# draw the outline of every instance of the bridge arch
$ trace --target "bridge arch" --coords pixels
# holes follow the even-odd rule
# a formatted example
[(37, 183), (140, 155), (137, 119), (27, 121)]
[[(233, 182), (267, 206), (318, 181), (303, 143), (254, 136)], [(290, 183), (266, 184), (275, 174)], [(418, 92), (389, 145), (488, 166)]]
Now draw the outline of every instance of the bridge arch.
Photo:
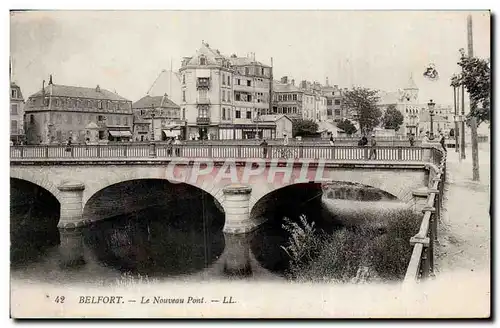
[[(159, 199), (154, 195), (148, 199), (147, 190), (148, 187), (143, 184), (141, 189), (141, 183), (152, 182), (163, 182), (163, 184), (156, 185), (155, 190), (159, 187), (167, 190), (171, 189), (172, 194), (176, 193), (175, 186), (178, 185), (189, 188), (193, 188), (190, 190), (184, 190), (190, 193), (195, 189), (208, 196), (209, 201), (213, 201), (216, 207), (224, 214), (225, 210), (220, 200), (216, 198), (213, 194), (196, 185), (172, 180), (164, 178), (130, 178), (120, 179), (115, 183), (111, 183), (109, 180), (101, 185), (93, 185), (91, 190), (92, 194), (88, 193), (82, 206), (82, 210), (83, 218), (93, 221), (106, 213), (114, 212), (119, 216), (119, 208), (126, 207), (132, 211), (141, 209), (141, 206), (146, 204), (157, 205), (163, 205), (168, 200), (175, 199), (175, 196), (168, 196), (168, 198)], [(116, 187), (123, 184), (135, 188), (139, 187), (138, 191), (143, 195), (142, 202), (131, 201), (132, 199), (126, 197), (123, 199), (128, 200), (126, 206), (124, 202), (115, 203), (113, 200), (120, 196), (114, 195), (111, 200), (109, 198), (99, 199), (103, 196), (106, 197), (104, 193), (106, 189)]]
[(61, 203), (60, 192), (56, 186), (44, 176), (35, 174), (27, 170), (17, 171), (19, 170), (11, 170), (10, 175), (10, 179), (16, 179), (26, 181), (46, 190), (49, 192)]
[(102, 176), (96, 176), (85, 178), (85, 189), (83, 195), (83, 204), (84, 208), (87, 203), (95, 194), (104, 189), (113, 185), (129, 181), (138, 180), (162, 180), (167, 181), (173, 184), (185, 184), (200, 189), (214, 197), (214, 198), (218, 203), (217, 205), (223, 207), (223, 194), (217, 189), (209, 183), (204, 183), (200, 185), (178, 180), (172, 179), (166, 176), (165, 171), (149, 167), (139, 167), (136, 168), (132, 167), (131, 169), (112, 171), (111, 169), (109, 173)]

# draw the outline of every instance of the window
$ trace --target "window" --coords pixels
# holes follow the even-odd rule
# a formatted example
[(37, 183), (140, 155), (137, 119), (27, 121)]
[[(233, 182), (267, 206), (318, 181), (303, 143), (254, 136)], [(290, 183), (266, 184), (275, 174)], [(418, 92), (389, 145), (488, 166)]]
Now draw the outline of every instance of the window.
[(208, 111), (207, 107), (204, 106), (199, 108), (199, 117), (205, 118), (208, 117)]
[(18, 105), (16, 104), (11, 104), (11, 114), (15, 115), (18, 114)]
[(238, 108), (235, 112), (235, 118), (241, 118), (241, 112)]
[(247, 102), (251, 102), (252, 100), (252, 95), (250, 94), (248, 95), (247, 96)]
[(186, 91), (184, 91), (183, 90), (182, 95), (183, 102), (186, 102)]
[(237, 79), (237, 85), (240, 85), (241, 81), (240, 79)]
[(17, 134), (18, 130), (18, 127), (17, 120), (11, 120), (11, 134)]
[(225, 79), (226, 77), (223, 73), (222, 76), (222, 85), (223, 85), (227, 84), (225, 82), (226, 80)]
[(237, 101), (241, 101), (241, 94), (240, 93), (236, 93), (235, 96), (235, 100)]
[(339, 99), (337, 99), (334, 101), (335, 105), (340, 105), (340, 103), (341, 103)]
[(232, 92), (228, 91), (227, 96), (227, 101), (230, 102), (231, 102), (231, 93)]
[(335, 115), (339, 116), (340, 114), (340, 109), (335, 109)]
[(17, 98), (18, 96), (17, 89), (11, 89), (11, 98)]
[(102, 106), (102, 101), (98, 101), (98, 108), (100, 109), (104, 108)]
[(261, 75), (264, 75), (264, 68), (261, 68)]
[(226, 108), (222, 108), (222, 120), (225, 120), (226, 118)]
[(246, 113), (246, 117), (247, 119), (251, 119), (252, 117), (252, 112), (251, 111), (247, 111)]
[(231, 85), (230, 81), (230, 77), (228, 74), (227, 79), (227, 85), (230, 86)]
[(185, 114), (185, 108), (183, 108), (182, 111), (182, 118), (185, 119), (186, 115), (185, 116), (186, 112)]
[(200, 60), (200, 65), (206, 65), (206, 58), (202, 56), (199, 60)]
[(247, 86), (251, 86), (251, 80), (247, 80)]
[(245, 75), (249, 75), (249, 68), (247, 67), (245, 67)]
[(222, 100), (224, 103), (226, 98), (225, 95), (226, 95), (225, 90), (222, 90)]
[(293, 100), (296, 101), (297, 99), (297, 94), (293, 94)]

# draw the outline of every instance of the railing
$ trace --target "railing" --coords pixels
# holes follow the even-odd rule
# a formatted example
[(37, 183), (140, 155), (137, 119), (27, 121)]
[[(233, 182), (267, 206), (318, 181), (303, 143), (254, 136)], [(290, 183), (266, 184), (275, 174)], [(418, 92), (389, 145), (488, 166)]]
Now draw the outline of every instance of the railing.
[(434, 275), (434, 248), (438, 235), (438, 223), (441, 218), (442, 208), (442, 203), (444, 192), (444, 185), (446, 181), (446, 153), (433, 147), (431, 155), (431, 159), (438, 167), (438, 173), (432, 178), (427, 199), (427, 203), (423, 209), (423, 215), (421, 225), (418, 233), (409, 240), (413, 246), (413, 250), (404, 280), (404, 284), (410, 284)]
[[(337, 160), (367, 160), (371, 159), (377, 161), (434, 161), (439, 154), (433, 147), (388, 147), (384, 146), (374, 147), (316, 145), (312, 146), (296, 145), (268, 145), (267, 147), (251, 144), (227, 145), (229, 144), (203, 144), (197, 143), (176, 145), (163, 143), (149, 144), (139, 144), (130, 143), (126, 144), (88, 145), (59, 146), (55, 145), (25, 146), (10, 146), (10, 156), (12, 161), (18, 161), (34, 159), (145, 159), (152, 157), (166, 158), (171, 157), (198, 158), (252, 158), (285, 159), (314, 159)], [(375, 156), (371, 151), (375, 149)]]

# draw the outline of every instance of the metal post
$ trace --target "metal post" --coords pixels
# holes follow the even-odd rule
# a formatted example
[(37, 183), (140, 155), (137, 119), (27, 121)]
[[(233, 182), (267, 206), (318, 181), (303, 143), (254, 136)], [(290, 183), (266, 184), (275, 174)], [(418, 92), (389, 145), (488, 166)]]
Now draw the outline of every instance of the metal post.
[[(472, 152), (473, 174), (473, 181), (480, 181), (479, 168), (478, 150), (477, 129), (477, 122), (475, 117), (472, 117), (470, 122), (471, 130), (471, 142)], [(468, 43), (468, 54), (469, 58), (473, 58), (473, 41), (472, 20), (472, 16), (469, 14), (467, 18)], [(470, 98), (470, 93), (469, 98), (471, 110), (475, 109), (476, 105)]]
[(434, 139), (433, 124), (433, 119), (434, 113), (431, 112), (430, 115), (430, 134), (429, 139), (433, 140)]
[(457, 86), (455, 85), (453, 85), (454, 100), (454, 104), (455, 124), (454, 136), (455, 140), (455, 152), (459, 152), (459, 135), (458, 137), (459, 131), (458, 116), (457, 97)]
[[(465, 119), (464, 121), (465, 113), (465, 107), (464, 98), (465, 100), (464, 93), (465, 95), (464, 85), (462, 81), (461, 86), (461, 102), (462, 106), (461, 111), (461, 159), (466, 159), (465, 148)], [(462, 70), (462, 79), (464, 72), (462, 68)]]

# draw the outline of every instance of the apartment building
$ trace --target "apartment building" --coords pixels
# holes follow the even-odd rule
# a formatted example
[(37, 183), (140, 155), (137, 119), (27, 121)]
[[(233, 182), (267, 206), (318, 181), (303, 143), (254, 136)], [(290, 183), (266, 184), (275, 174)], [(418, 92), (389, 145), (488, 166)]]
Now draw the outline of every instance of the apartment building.
[(219, 50), (211, 48), (208, 43), (204, 42), (193, 56), (183, 58), (179, 73), (181, 77), (181, 112), (185, 113), (187, 138), (208, 139), (249, 139), (257, 137), (264, 138), (273, 138), (275, 134), (275, 124), (267, 122), (259, 122), (259, 116), (268, 113), (269, 103), (269, 85), (272, 73), (271, 67), (255, 60), (255, 55), (240, 57), (234, 54), (228, 57), (221, 54)]
[(17, 144), (24, 141), (24, 107), (25, 105), (23, 96), (20, 87), (16, 83), (12, 82), (10, 84), (10, 139), (13, 143)]
[(169, 99), (166, 93), (162, 96), (153, 96), (147, 95), (132, 104), (132, 108), (134, 116), (134, 141), (147, 141), (151, 139), (151, 129), (154, 128), (154, 140), (164, 140), (175, 137), (181, 138), (185, 138), (185, 110), (181, 113), (180, 106)]
[(86, 128), (90, 125), (93, 131), (97, 125), (98, 142), (119, 141), (130, 140), (133, 121), (132, 116), (132, 102), (114, 93), (99, 87), (92, 88), (63, 85), (57, 85), (52, 82), (52, 75), (47, 87), (43, 81), (41, 90), (28, 98), (25, 108), (26, 139), (29, 144), (38, 144), (65, 143), (70, 139), (75, 143), (84, 143), (91, 132)]

